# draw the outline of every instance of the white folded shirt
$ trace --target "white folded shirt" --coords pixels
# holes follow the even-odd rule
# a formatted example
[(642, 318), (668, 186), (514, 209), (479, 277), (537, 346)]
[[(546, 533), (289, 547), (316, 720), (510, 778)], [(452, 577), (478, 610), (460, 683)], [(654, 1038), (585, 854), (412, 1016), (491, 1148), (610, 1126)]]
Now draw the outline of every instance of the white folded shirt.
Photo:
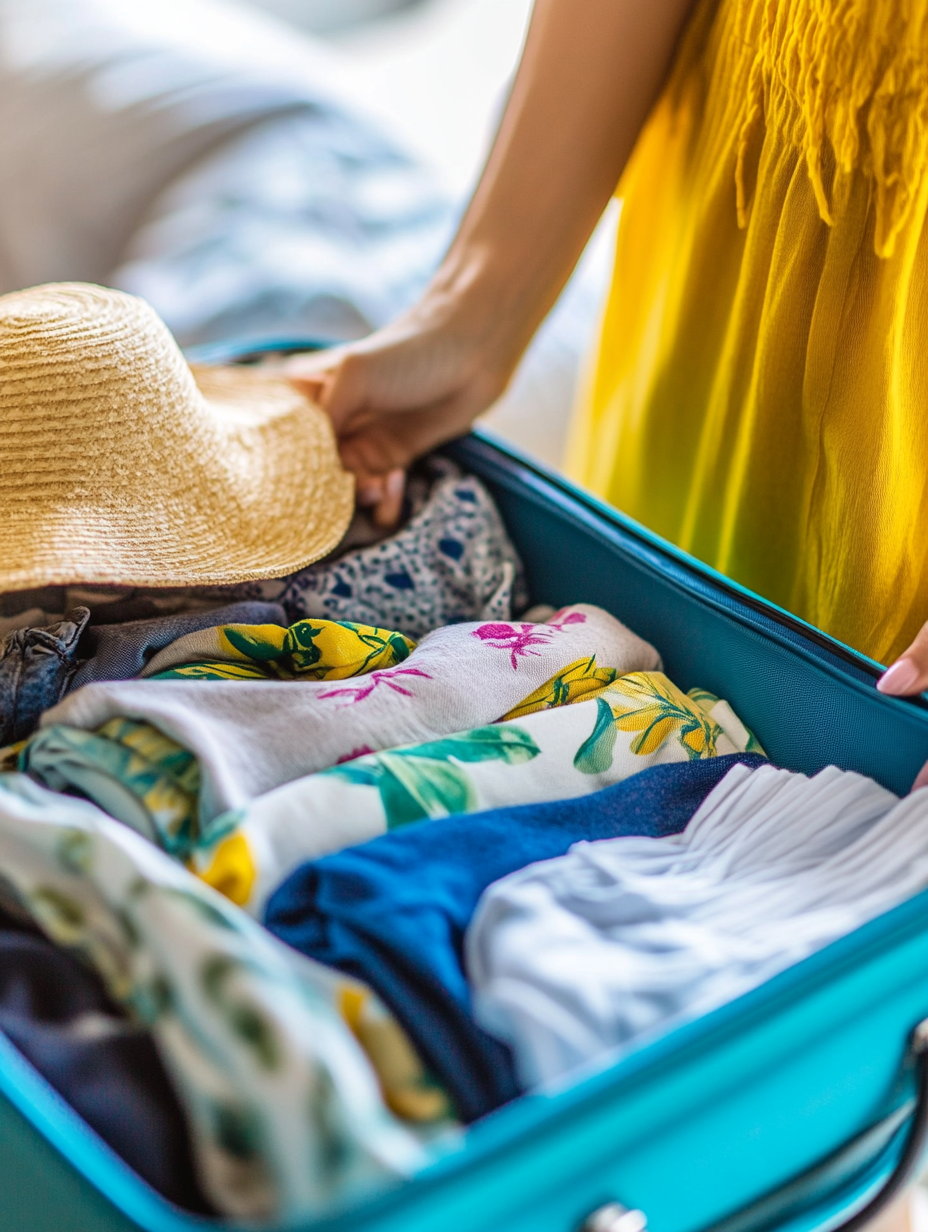
[(576, 844), (565, 857), (533, 865), (489, 887), (481, 900), (465, 941), (476, 1016), (485, 1029), (513, 1046), (521, 1079), (528, 1086), (561, 1076), (577, 1066), (682, 1017), (695, 1017), (737, 996), (928, 886), (928, 789), (900, 800), (868, 778), (830, 766), (812, 778), (767, 766), (754, 771), (736, 765), (706, 799), (681, 835), (665, 838), (624, 838)]

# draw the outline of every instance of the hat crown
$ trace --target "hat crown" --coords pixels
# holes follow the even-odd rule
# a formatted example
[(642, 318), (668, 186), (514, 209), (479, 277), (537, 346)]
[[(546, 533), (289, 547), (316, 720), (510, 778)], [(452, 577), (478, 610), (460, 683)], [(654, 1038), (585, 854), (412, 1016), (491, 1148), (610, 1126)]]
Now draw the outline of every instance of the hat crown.
[[(47, 442), (59, 459), (58, 480), (82, 485), (89, 476), (83, 471), (137, 464), (144, 458), (150, 473), (178, 447), (208, 446), (210, 415), (190, 370), (169, 331), (151, 307), (142, 300), (122, 292), (86, 284), (52, 284), (0, 296), (0, 441), (7, 462), (15, 467), (17, 456), (33, 467), (42, 454), (40, 436), (54, 434)], [(118, 448), (119, 459), (104, 456), (110, 448)]]
[(341, 470), (330, 421), (281, 375), (240, 367), (191, 370), (166, 326), (144, 301), (121, 292), (87, 284), (51, 284), (0, 297), (0, 542), (0, 591), (76, 581), (142, 585), (221, 584), (289, 574), (333, 548), (349, 522), (353, 504), (351, 479)]

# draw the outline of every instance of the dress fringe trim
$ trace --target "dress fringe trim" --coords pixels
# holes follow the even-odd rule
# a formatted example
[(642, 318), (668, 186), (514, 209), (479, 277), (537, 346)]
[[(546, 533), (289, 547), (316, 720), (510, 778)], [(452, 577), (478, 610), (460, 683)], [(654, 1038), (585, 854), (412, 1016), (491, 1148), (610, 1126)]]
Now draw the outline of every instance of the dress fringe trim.
[(874, 192), (875, 224), (874, 246), (878, 256), (891, 257), (899, 235), (912, 216), (928, 164), (928, 0), (762, 0), (734, 0), (743, 54), (752, 58), (748, 75), (746, 106), (738, 142), (736, 181), (739, 226), (746, 226), (749, 213), (746, 167), (759, 124), (793, 125), (792, 138), (803, 152), (822, 220), (832, 226), (840, 179), (858, 170), (870, 178)]

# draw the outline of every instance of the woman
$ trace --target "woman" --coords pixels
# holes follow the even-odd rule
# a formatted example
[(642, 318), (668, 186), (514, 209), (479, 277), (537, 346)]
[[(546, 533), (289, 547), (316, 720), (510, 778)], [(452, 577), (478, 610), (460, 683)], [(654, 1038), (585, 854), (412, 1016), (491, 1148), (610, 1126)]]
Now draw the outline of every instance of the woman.
[(574, 429), (570, 465), (577, 478), (639, 520), (734, 578), (881, 662), (894, 662), (878, 684), (885, 693), (911, 694), (928, 685), (928, 396), (928, 5), (892, 0), (537, 0), (521, 64), (492, 153), (456, 239), (421, 302), (396, 323), (335, 354), (295, 361), (293, 379), (322, 400), (339, 432), (345, 462), (358, 476), (360, 496), (386, 524), (398, 515), (404, 468), (416, 455), (464, 431), (501, 391), (535, 329), (557, 296), (618, 181), (623, 202), (615, 274), (592, 378)]
[[(570, 466), (577, 478), (639, 520), (738, 580), (880, 661), (895, 661), (878, 683), (884, 693), (913, 694), (928, 684), (928, 414), (928, 3), (900, 0), (537, 0), (524, 54), (493, 150), (459, 233), (421, 302), (393, 325), (333, 354), (293, 361), (293, 379), (324, 404), (338, 429), (344, 461), (358, 478), (359, 496), (387, 526), (399, 515), (405, 466), (417, 455), (462, 432), (500, 394), (538, 324), (556, 298), (617, 183), (623, 202), (614, 279), (591, 381), (574, 427)], [(879, 1221), (886, 1232), (907, 1227), (901, 1204)]]

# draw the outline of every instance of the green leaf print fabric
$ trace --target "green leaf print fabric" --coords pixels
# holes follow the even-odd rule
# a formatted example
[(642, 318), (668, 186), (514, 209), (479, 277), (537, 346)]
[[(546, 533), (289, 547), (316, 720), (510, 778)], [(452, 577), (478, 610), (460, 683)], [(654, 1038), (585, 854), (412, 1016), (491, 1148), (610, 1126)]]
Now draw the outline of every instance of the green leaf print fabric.
[(463, 765), (496, 760), (512, 766), (531, 760), (540, 752), (528, 733), (517, 727), (508, 725), (481, 728), (437, 741), (387, 752), (336, 768), (328, 772), (351, 782), (378, 787), (388, 828), (432, 817), (474, 811), (476, 800), (471, 780)]
[(702, 690), (683, 695), (662, 673), (644, 672), (621, 677), (592, 700), (536, 712), (520, 718), (428, 742), (360, 756), (322, 772), (290, 783), (251, 802), (248, 808), (219, 817), (187, 857), (202, 878), (259, 917), (268, 898), (284, 879), (303, 862), (420, 820), (513, 805), (577, 797), (611, 785), (652, 765), (762, 749), (725, 702)]
[(199, 840), (198, 807), (200, 776), (198, 760), (188, 751), (147, 723), (118, 717), (107, 722), (96, 733), (62, 726), (45, 729), (20, 751), (19, 768), (28, 771), (40, 760), (43, 784), (57, 791), (77, 789), (99, 806), (169, 852), (183, 857)]
[[(364, 986), (297, 955), (156, 847), (88, 802), (51, 793), (21, 774), (0, 775), (0, 857), (6, 893), (13, 895), (53, 942), (78, 952), (101, 975), (113, 997), (150, 1029), (188, 1119), (200, 1182), (218, 1209), (235, 1219), (308, 1219), (342, 1197), (388, 1186), (417, 1170), (430, 1156), (419, 1140), (385, 1109), (376, 1077), (358, 1041), (364, 1017)], [(383, 1028), (367, 1014), (368, 1030)]]
[[(109, 809), (87, 786), (74, 740), (60, 729), (79, 729), (99, 735), (113, 719), (147, 723), (169, 741), (196, 756), (200, 778), (195, 817), (172, 820), (162, 843), (174, 851), (174, 834), (204, 835), (220, 816), (277, 787), (366, 753), (432, 741), (508, 718), (523, 717), (591, 697), (621, 674), (659, 667), (658, 652), (603, 610), (582, 603), (557, 612), (544, 624), (525, 622), (457, 624), (434, 631), (395, 666), (370, 670), (370, 654), (401, 653), (383, 630), (348, 628), (335, 622), (303, 622), (314, 631), (298, 634), (307, 654), (323, 646), (315, 626), (327, 624), (326, 637), (348, 645), (340, 660), (332, 647), (307, 670), (367, 670), (348, 679), (230, 679), (198, 678), (143, 679), (87, 685), (44, 714), (40, 728), (21, 755), (18, 768), (60, 789), (71, 774), (73, 785)], [(142, 799), (152, 790), (141, 762), (133, 762), (141, 777), (127, 784)], [(293, 631), (274, 626), (268, 637), (275, 647)], [(153, 815), (147, 833), (164, 828)], [(132, 736), (132, 749), (140, 754), (141, 737)], [(88, 757), (100, 747), (84, 741)], [(263, 670), (262, 664), (252, 659), (245, 667)], [(250, 654), (257, 636), (251, 626)], [(116, 815), (132, 824), (130, 813)], [(226, 665), (237, 671), (243, 662)], [(377, 634), (378, 645), (367, 644)]]

